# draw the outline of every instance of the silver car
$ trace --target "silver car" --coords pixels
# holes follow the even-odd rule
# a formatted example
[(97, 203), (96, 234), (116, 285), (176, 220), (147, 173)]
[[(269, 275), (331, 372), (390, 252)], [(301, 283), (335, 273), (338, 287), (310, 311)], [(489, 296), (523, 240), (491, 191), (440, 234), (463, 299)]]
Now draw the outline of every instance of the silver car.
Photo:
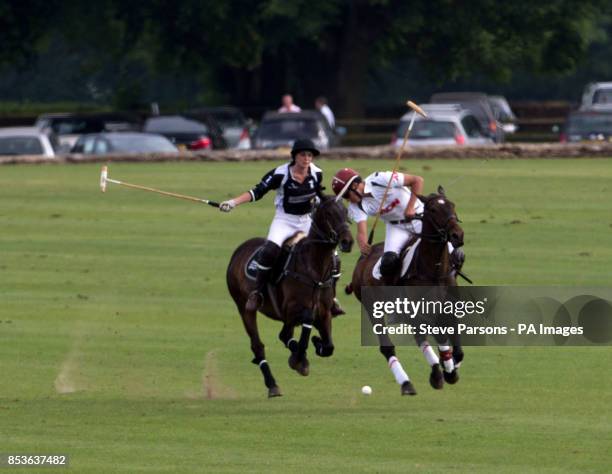
[(133, 132), (114, 132), (108, 133), (87, 134), (80, 136), (70, 153), (76, 153), (90, 155), (99, 155), (117, 153), (123, 153), (127, 154), (136, 153), (178, 153), (179, 150), (165, 137), (157, 134)]
[(53, 138), (42, 132), (36, 127), (11, 127), (0, 129), (0, 155), (39, 155), (51, 158), (56, 157), (56, 147), (54, 147)]
[(587, 110), (602, 111), (606, 112), (608, 111), (612, 111), (612, 82), (600, 82), (596, 83), (592, 83), (587, 85), (583, 93), (580, 110), (587, 111)]
[[(464, 109), (458, 104), (421, 104), (428, 117), (424, 118), (417, 114), (407, 142), (410, 147), (437, 146), (475, 146), (490, 145), (494, 143), (492, 139), (484, 133), (477, 118), (468, 110)], [(401, 147), (409, 124), (415, 112), (409, 112), (402, 117), (391, 143), (396, 147)]]

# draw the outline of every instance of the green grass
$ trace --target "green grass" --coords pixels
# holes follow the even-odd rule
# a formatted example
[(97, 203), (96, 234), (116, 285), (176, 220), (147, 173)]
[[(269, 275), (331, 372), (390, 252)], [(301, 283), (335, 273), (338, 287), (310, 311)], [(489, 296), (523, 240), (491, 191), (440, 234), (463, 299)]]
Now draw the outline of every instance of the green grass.
[[(303, 472), (609, 472), (612, 437), (611, 348), (467, 348), (461, 383), (436, 393), (428, 386), (426, 364), (416, 347), (399, 348), (399, 354), (420, 395), (404, 399), (376, 348), (360, 348), (359, 307), (353, 297), (342, 300), (350, 315), (334, 320), (336, 352), (329, 360), (311, 355), (311, 375), (304, 379), (287, 368), (287, 352), (277, 340), (278, 322), (259, 319), (268, 359), (285, 397), (268, 401), (259, 370), (252, 363), (248, 339), (225, 286), (224, 271), (233, 249), (247, 237), (265, 234), (273, 213), (271, 197), (223, 216), (215, 209), (114, 186), (104, 196), (98, 190), (99, 165), (0, 167), (0, 453), (67, 453), (72, 457), (69, 472)], [(479, 285), (549, 285), (612, 286), (612, 160), (404, 161), (409, 171), (425, 176), (427, 193), (441, 183), (455, 202), (466, 234), (467, 272)], [(221, 201), (252, 186), (274, 163), (174, 163), (170, 164), (110, 164), (110, 177)], [(328, 181), (337, 167), (350, 165), (365, 173), (392, 164), (369, 161), (320, 162)], [(345, 255), (343, 284), (348, 280), (357, 254)], [(359, 391), (363, 384), (373, 385), (374, 395), (365, 398)]]

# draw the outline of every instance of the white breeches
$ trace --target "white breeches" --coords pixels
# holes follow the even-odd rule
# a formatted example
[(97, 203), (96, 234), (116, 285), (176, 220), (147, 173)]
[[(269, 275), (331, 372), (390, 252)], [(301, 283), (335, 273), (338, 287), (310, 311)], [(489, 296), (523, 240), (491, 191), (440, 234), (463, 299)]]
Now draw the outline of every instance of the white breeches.
[[(415, 233), (418, 234), (422, 232), (422, 220), (415, 220), (410, 223), (402, 224), (394, 224), (386, 223), (386, 235), (384, 245), (384, 252), (394, 252), (399, 255), (409, 240), (413, 237)], [(454, 248), (450, 242), (448, 242), (448, 250), (450, 255), (453, 252)]]
[(422, 222), (419, 220), (415, 220), (410, 223), (402, 224), (394, 224), (386, 223), (386, 235), (384, 245), (384, 252), (394, 252), (399, 254), (406, 244), (413, 236), (416, 233), (420, 233), (422, 229)]
[(270, 227), (267, 239), (275, 243), (280, 247), (286, 239), (294, 235), (296, 232), (301, 231), (308, 234), (311, 224), (311, 219), (310, 214), (298, 215), (287, 214), (278, 210), (277, 211)]

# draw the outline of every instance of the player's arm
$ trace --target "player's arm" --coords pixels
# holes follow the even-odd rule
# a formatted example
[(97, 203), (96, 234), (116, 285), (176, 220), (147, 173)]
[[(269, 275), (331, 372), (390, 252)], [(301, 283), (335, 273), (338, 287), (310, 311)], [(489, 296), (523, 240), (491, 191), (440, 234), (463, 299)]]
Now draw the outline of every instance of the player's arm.
[(371, 247), (368, 243), (367, 220), (364, 220), (357, 223), (357, 240), (360, 250), (363, 255), (367, 255), (371, 252)]
[(411, 196), (408, 203), (406, 207), (405, 214), (406, 217), (413, 217), (415, 214), (415, 209), (414, 209), (417, 198), (417, 195), (422, 194), (423, 186), (424, 181), (422, 177), (415, 175), (403, 174), (403, 185), (409, 187), (411, 191)]
[(227, 201), (222, 202), (219, 209), (223, 212), (229, 212), (237, 206), (244, 203), (258, 200), (262, 198), (266, 193), (272, 189), (277, 189), (282, 181), (282, 175), (275, 174), (275, 170), (272, 170), (263, 177), (261, 181), (250, 190), (239, 195)]

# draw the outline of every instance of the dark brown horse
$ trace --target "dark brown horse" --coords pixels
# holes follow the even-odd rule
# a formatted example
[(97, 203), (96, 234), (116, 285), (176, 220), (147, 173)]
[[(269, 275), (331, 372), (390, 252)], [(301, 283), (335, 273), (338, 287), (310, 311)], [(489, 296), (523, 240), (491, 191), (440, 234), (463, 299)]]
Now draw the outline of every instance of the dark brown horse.
[[(450, 265), (448, 242), (455, 248), (462, 247), (464, 233), (458, 222), (454, 204), (446, 198), (443, 187), (438, 187), (438, 194), (418, 197), (424, 204), (424, 214), (415, 218), (422, 219), (422, 231), (411, 243), (415, 242), (417, 238), (421, 240), (406, 274), (398, 277), (395, 286), (456, 286), (456, 277)], [(435, 389), (442, 389), (444, 380), (452, 384), (458, 381), (457, 369), (463, 358), (463, 352), (458, 335), (451, 336), (447, 339), (439, 340), (439, 350), (444, 372), (442, 370), (436, 356), (423, 335), (415, 335), (416, 343), (422, 350), (431, 366), (430, 383)], [(383, 244), (372, 246), (371, 253), (367, 256), (361, 256), (355, 268), (351, 284), (346, 289), (347, 294), (354, 291), (357, 298), (361, 302), (361, 288), (365, 286), (380, 286), (385, 283), (373, 277), (373, 268), (383, 253)], [(395, 348), (388, 334), (379, 335), (380, 350), (388, 362), (393, 357), (396, 362)], [(402, 395), (414, 395), (416, 392), (410, 383), (402, 386)], [(449, 344), (449, 338), (452, 345), (452, 350)]]
[[(282, 270), (279, 281), (268, 286), (260, 312), (284, 324), (278, 337), (290, 351), (289, 366), (305, 377), (309, 372), (309, 363), (306, 353), (313, 325), (319, 332), (320, 336), (312, 336), (317, 356), (328, 357), (334, 353), (331, 324), (332, 318), (330, 310), (333, 303), (334, 291), (332, 274), (334, 254), (337, 245), (344, 252), (350, 252), (354, 241), (347, 221), (347, 210), (332, 197), (324, 196), (312, 214), (312, 224), (308, 235), (294, 246), (288, 263)], [(259, 336), (255, 312), (250, 312), (245, 309), (248, 296), (256, 284), (245, 275), (245, 266), (251, 257), (264, 242), (263, 238), (253, 238), (240, 245), (233, 254), (227, 270), (227, 280), (229, 291), (235, 302), (251, 341), (251, 346), (254, 356), (252, 362), (260, 367), (270, 397), (280, 396), (281, 392), (273, 376), (265, 355), (264, 345)], [(299, 340), (293, 339), (294, 327), (302, 325)]]

